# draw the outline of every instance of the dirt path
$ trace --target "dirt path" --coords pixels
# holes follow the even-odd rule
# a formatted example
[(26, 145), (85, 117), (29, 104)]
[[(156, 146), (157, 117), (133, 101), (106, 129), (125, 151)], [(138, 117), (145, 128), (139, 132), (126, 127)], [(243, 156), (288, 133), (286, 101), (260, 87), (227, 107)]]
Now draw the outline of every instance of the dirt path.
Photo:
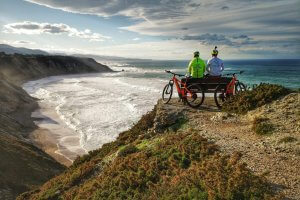
[(216, 143), (225, 154), (230, 154), (234, 152), (241, 152), (243, 156), (242, 159), (255, 174), (260, 175), (264, 175), (271, 183), (274, 189), (275, 190), (283, 192), (287, 199), (300, 199), (300, 156), (290, 151), (277, 151), (268, 141), (272, 136), (269, 137), (256, 135), (251, 129), (251, 122), (243, 119), (243, 117), (234, 116), (219, 112), (215, 106), (212, 100), (207, 97), (201, 109), (191, 109), (174, 100), (171, 103), (171, 108), (172, 106), (185, 111), (189, 120), (189, 125), (186, 127), (191, 127), (199, 132), (204, 137), (216, 142)]

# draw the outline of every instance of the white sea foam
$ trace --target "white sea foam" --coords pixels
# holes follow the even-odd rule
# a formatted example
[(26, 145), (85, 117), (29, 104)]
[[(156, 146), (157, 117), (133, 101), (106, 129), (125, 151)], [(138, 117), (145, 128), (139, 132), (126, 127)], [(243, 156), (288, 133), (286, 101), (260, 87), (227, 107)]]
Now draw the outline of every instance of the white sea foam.
[[(120, 71), (136, 73), (149, 74), (147, 73), (155, 74), (159, 74), (164, 73), (164, 70), (162, 69), (144, 68), (136, 67), (129, 65), (114, 65), (109, 67), (115, 71), (121, 72)], [(180, 72), (185, 71), (185, 69), (168, 69), (170, 68), (166, 69), (176, 73)]]
[[(123, 77), (121, 73), (109, 73), (105, 74), (94, 74), (63, 76), (58, 76), (50, 77), (35, 81), (29, 82), (23, 85), (24, 89), (33, 96), (40, 99), (46, 103), (51, 104), (55, 109), (57, 113), (67, 126), (76, 131), (74, 137), (80, 137), (80, 146), (87, 151), (95, 149), (100, 147), (104, 144), (113, 141), (117, 137), (119, 133), (128, 129), (139, 120), (141, 116), (152, 109), (161, 95), (161, 91), (167, 80), (163, 81), (158, 79), (142, 78), (137, 78)], [(76, 147), (72, 146), (68, 146), (68, 138), (62, 138), (58, 147), (67, 149), (70, 151), (76, 151)]]

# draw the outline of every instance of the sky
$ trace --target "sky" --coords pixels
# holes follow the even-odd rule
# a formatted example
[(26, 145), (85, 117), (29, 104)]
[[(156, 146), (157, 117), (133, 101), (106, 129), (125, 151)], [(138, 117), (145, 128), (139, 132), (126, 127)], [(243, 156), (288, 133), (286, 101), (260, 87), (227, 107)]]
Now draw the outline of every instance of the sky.
[(0, 0), (0, 42), (9, 45), (69, 54), (89, 54), (135, 58), (171, 60), (187, 60), (191, 58), (194, 51), (200, 51), (200, 57), (208, 59), (213, 48), (218, 45), (219, 57), (226, 59), (231, 59), (300, 58), (300, 0), (169, 0), (26, 0)]

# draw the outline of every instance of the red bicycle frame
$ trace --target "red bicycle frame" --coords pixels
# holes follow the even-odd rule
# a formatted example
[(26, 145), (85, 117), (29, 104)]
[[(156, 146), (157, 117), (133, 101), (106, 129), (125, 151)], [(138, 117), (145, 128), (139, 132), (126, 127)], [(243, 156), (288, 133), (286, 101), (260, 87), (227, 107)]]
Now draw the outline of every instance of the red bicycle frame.
[(180, 99), (181, 98), (183, 99), (187, 97), (187, 93), (193, 94), (192, 93), (192, 92), (187, 89), (186, 84), (187, 86), (186, 82), (183, 82), (176, 78), (176, 75), (181, 76), (178, 74), (174, 74), (173, 72), (173, 76), (171, 80), (169, 81), (174, 83), (170, 83), (172, 84), (175, 83), (176, 88)]
[[(186, 92), (184, 91), (188, 90), (186, 88), (186, 83), (181, 81), (178, 79), (177, 79), (175, 74), (174, 74), (171, 80), (174, 84), (175, 83), (176, 88), (179, 95), (179, 97), (184, 98), (186, 97)], [(183, 87), (180, 86), (183, 85)]]
[(226, 94), (234, 95), (235, 91), (235, 84), (237, 80), (235, 73), (234, 72), (232, 79), (228, 85), (226, 87)]

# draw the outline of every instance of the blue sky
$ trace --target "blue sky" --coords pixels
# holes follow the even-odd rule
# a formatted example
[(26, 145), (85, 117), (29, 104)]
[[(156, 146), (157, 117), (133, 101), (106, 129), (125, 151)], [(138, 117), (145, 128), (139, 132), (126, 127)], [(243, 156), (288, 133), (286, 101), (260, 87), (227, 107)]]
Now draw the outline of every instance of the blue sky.
[(173, 59), (189, 59), (194, 51), (199, 50), (201, 55), (205, 59), (209, 58), (211, 49), (216, 45), (220, 48), (220, 57), (226, 59), (269, 58), (300, 58), (300, 0), (294, 0), (159, 0), (36, 0), (0, 0), (0, 43), (4, 43), (19, 47), (36, 48), (54, 52), (75, 53), (118, 56), (134, 58)]

